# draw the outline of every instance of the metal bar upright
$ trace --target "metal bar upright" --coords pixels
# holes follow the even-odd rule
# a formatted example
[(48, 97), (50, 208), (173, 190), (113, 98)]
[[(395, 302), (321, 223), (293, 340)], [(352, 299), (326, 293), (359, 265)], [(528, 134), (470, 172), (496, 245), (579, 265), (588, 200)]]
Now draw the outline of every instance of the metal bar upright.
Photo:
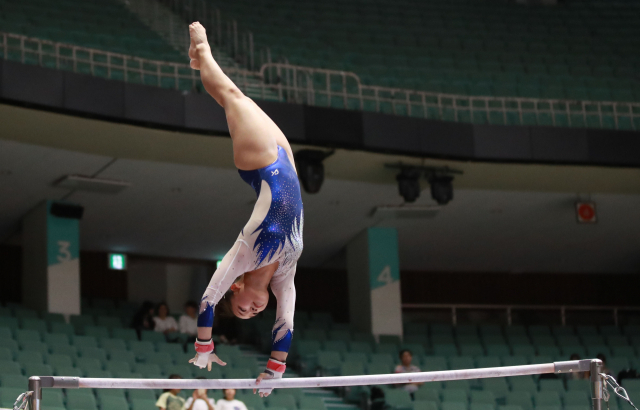
[(603, 365), (602, 361), (598, 359), (591, 360), (590, 369), (591, 392), (592, 400), (592, 410), (602, 410), (603, 386), (603, 381), (601, 375)]
[(41, 410), (42, 391), (41, 386), (41, 382), (40, 377), (34, 376), (29, 378), (28, 386), (28, 390), (33, 392), (29, 399), (30, 401), (29, 406), (30, 410)]

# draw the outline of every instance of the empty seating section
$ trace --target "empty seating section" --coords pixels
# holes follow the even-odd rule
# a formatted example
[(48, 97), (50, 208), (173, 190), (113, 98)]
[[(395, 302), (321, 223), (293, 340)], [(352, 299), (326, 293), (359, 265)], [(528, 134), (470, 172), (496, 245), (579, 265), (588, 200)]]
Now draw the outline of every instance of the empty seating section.
[(22, 1), (0, 0), (0, 31), (92, 48), (156, 60), (184, 62), (186, 58), (165, 42), (160, 36), (144, 25), (119, 1), (103, 1), (61, 0), (54, 3), (42, 0), (26, 0)]
[(223, 0), (214, 2), (225, 14), (238, 20), (243, 28), (253, 31), (258, 45), (270, 47), (275, 57), (285, 57), (294, 64), (352, 71), (368, 84), (456, 94), (491, 96), (512, 96), (577, 100), (640, 101), (640, 82), (637, 77), (640, 66), (640, 56), (635, 52), (640, 46), (640, 27), (637, 23), (640, 5), (630, 0), (609, 1), (587, 0), (564, 2), (554, 7), (529, 7), (510, 2), (459, 0), (455, 1), (319, 0), (300, 2), (293, 0)]
[[(393, 372), (401, 349), (410, 349), (413, 353), (413, 363), (425, 371), (520, 365), (567, 360), (574, 353), (582, 354), (582, 358), (592, 358), (601, 353), (606, 354), (606, 365), (615, 377), (623, 369), (640, 366), (639, 326), (549, 326), (451, 325), (415, 323), (404, 323), (404, 339), (382, 335), (378, 343), (371, 340), (371, 336), (344, 329), (343, 324), (319, 320), (312, 314), (298, 312), (296, 316), (296, 336), (290, 361), (296, 363), (304, 376), (376, 374)], [(415, 394), (413, 401), (405, 391), (388, 386), (380, 386), (385, 392), (387, 403), (396, 409), (434, 410), (587, 410), (590, 405), (589, 382), (585, 380), (525, 376), (509, 378), (499, 378), (423, 384)], [(268, 332), (274, 319), (268, 314), (262, 318), (242, 324), (246, 332)], [(346, 399), (357, 404), (368, 391), (359, 387), (347, 392)], [(640, 393), (640, 381), (628, 379), (623, 382), (632, 396)], [(610, 408), (616, 409), (623, 404), (613, 397)]]

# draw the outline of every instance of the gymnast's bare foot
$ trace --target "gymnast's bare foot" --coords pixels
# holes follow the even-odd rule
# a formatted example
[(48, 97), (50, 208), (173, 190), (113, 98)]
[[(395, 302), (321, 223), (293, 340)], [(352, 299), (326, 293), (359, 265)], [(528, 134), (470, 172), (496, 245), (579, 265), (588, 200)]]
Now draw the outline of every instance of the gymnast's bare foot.
[(198, 22), (193, 22), (189, 27), (190, 37), (191, 39), (189, 52), (189, 56), (191, 59), (191, 67), (194, 69), (200, 69), (200, 56), (202, 52), (210, 52), (210, 47), (207, 40), (206, 31), (204, 27)]
[(197, 57), (197, 51), (194, 39), (192, 38), (191, 38), (189, 51), (188, 53), (190, 60), (190, 65), (192, 69), (199, 70), (200, 68), (200, 63)]

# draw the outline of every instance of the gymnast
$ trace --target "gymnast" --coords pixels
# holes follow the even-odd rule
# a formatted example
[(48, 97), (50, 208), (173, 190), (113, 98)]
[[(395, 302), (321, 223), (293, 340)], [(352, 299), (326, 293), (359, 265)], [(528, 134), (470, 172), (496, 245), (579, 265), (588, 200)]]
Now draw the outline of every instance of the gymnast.
[[(195, 344), (196, 356), (189, 361), (198, 367), (211, 369), (212, 361), (222, 366), (226, 365), (214, 352), (212, 333), (215, 305), (225, 302), (234, 315), (242, 319), (252, 318), (265, 309), (269, 298), (268, 285), (277, 299), (276, 320), (272, 330), (272, 351), (265, 370), (257, 377), (256, 386), (263, 379), (281, 378), (286, 368), (286, 360), (292, 339), (295, 296), (294, 278), (297, 263), (303, 248), (303, 207), (292, 150), (285, 136), (273, 121), (225, 75), (212, 56), (205, 29), (198, 21), (189, 26), (191, 42), (189, 52), (191, 67), (199, 71), (205, 90), (224, 108), (233, 145), (234, 162), (241, 176), (257, 193), (257, 201), (250, 218), (214, 273), (201, 301), (197, 323), (198, 333)], [(261, 397), (267, 397), (273, 389), (257, 389)]]

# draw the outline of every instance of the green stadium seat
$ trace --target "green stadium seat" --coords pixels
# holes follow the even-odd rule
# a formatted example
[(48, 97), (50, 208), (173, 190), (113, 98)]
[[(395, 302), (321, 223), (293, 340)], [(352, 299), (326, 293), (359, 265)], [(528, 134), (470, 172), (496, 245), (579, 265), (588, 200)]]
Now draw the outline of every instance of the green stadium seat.
[(121, 318), (113, 316), (98, 316), (96, 321), (97, 325), (102, 326), (103, 326), (110, 329), (115, 328), (122, 328), (122, 322)]
[(503, 366), (515, 366), (524, 365), (528, 364), (528, 360), (523, 356), (504, 356), (506, 357), (502, 357), (502, 362)]
[[(437, 401), (419, 400), (416, 399), (413, 403), (413, 410), (439, 410)], [(479, 410), (495, 410), (493, 409), (476, 409)]]
[(116, 373), (131, 372), (131, 367), (129, 363), (125, 361), (116, 361), (113, 360), (106, 362), (105, 369), (106, 370), (111, 372), (115, 374)]
[(83, 348), (98, 348), (97, 339), (92, 336), (88, 336), (76, 335), (72, 337), (72, 344), (78, 348), (78, 349)]
[(500, 367), (501, 365), (501, 361), (499, 357), (491, 356), (486, 356), (484, 357), (480, 357), (476, 358), (476, 363), (475, 367), (480, 368)]
[(526, 391), (512, 391), (506, 395), (506, 404), (520, 407), (524, 410), (532, 410), (533, 408), (532, 396), (530, 392)]
[(103, 364), (107, 359), (107, 354), (105, 350), (100, 348), (80, 346), (78, 350), (79, 357), (84, 358), (89, 358), (98, 359)]
[(87, 325), (88, 326), (84, 326), (84, 335), (93, 337), (97, 339), (108, 338), (110, 337), (110, 333), (108, 328), (103, 326)]
[(0, 339), (13, 339), (13, 330), (7, 327), (0, 327)]
[(134, 364), (136, 361), (136, 356), (131, 352), (125, 349), (123, 350), (119, 350), (114, 349), (114, 350), (109, 351), (109, 360), (114, 360), (124, 362), (126, 362), (130, 364)]
[(4, 361), (0, 361), (0, 374), (5, 375), (22, 375), (22, 371), (20, 366), (18, 363), (11, 361), (6, 361), (2, 360)]
[(366, 373), (369, 374), (388, 374), (392, 372), (393, 370), (393, 366), (383, 362), (377, 362), (373, 363), (369, 363), (366, 367)]
[(28, 363), (23, 365), (24, 372), (28, 377), (35, 376), (53, 376), (54, 374), (53, 370), (51, 366), (40, 363)]
[(302, 336), (304, 339), (311, 340), (316, 340), (321, 342), (326, 340), (327, 338), (325, 331), (321, 329), (317, 329), (311, 328), (312, 329), (307, 329), (302, 332)]
[(488, 379), (482, 379), (481, 382), (482, 389), (485, 391), (489, 391), (493, 393), (495, 397), (504, 397), (510, 391), (507, 382), (505, 378), (492, 378)]
[(414, 393), (414, 397), (416, 401), (422, 401), (440, 403), (441, 399), (440, 398), (440, 391), (434, 383), (428, 383), (423, 385)]
[(55, 365), (54, 370), (55, 375), (60, 376), (82, 377), (84, 376), (84, 372), (80, 369), (75, 367), (67, 366), (56, 366)]
[(100, 398), (100, 410), (128, 410), (129, 405), (124, 397), (116, 397), (104, 396)]
[(590, 385), (588, 381), (583, 379), (575, 379), (570, 378), (566, 382), (567, 393), (565, 393), (565, 398), (566, 398), (568, 392), (578, 391), (579, 392), (590, 391)]
[(434, 354), (436, 355), (448, 357), (455, 356), (459, 355), (458, 354), (458, 350), (456, 346), (452, 344), (434, 344), (433, 349)]
[(64, 333), (45, 333), (44, 336), (44, 342), (51, 345), (56, 344), (64, 344), (69, 345), (70, 341), (68, 335)]
[(65, 334), (69, 337), (73, 336), (75, 334), (75, 330), (73, 326), (73, 325), (65, 323), (54, 322), (50, 324), (50, 329), (52, 333), (61, 334)]
[(13, 317), (0, 316), (0, 327), (14, 330), (18, 329), (18, 319)]
[(505, 344), (490, 344), (486, 346), (486, 351), (487, 355), (501, 357), (506, 356), (510, 356), (511, 354), (511, 350), (509, 346)]
[(30, 351), (21, 351), (16, 354), (16, 361), (24, 364), (31, 363), (44, 364), (44, 356), (41, 352), (37, 351), (33, 351), (29, 350)]
[(458, 402), (466, 404), (469, 400), (468, 396), (467, 389), (462, 389), (446, 388), (441, 392), (442, 402)]
[(157, 351), (160, 353), (170, 353), (168, 354), (184, 353), (184, 349), (182, 345), (177, 343), (167, 343), (161, 342), (157, 344)]
[(548, 391), (540, 391), (534, 394), (533, 398), (536, 406), (561, 406), (562, 402), (558, 391), (546, 390)]
[(163, 333), (152, 331), (142, 331), (141, 334), (141, 341), (146, 341), (154, 343), (165, 343), (166, 341), (166, 337)]
[(84, 395), (68, 394), (72, 390), (67, 390), (67, 401), (66, 408), (69, 410), (97, 410), (97, 404), (95, 398), (93, 394), (89, 395)]
[(328, 340), (333, 341), (337, 341), (347, 343), (351, 340), (351, 335), (349, 331), (347, 330), (337, 330), (333, 329), (328, 332)]
[(96, 358), (81, 357), (76, 360), (76, 367), (84, 372), (85, 372), (91, 369), (103, 369), (102, 361)]
[[(565, 406), (572, 405), (582, 405), (589, 404), (591, 400), (589, 390), (589, 382), (586, 380), (568, 380), (567, 382), (569, 388), (567, 392), (565, 393), (563, 398)], [(581, 383), (575, 383), (572, 390), (569, 382), (583, 382)]]
[(12, 350), (7, 348), (0, 348), (0, 360), (11, 361), (14, 359), (14, 354)]
[(489, 390), (484, 390), (482, 391), (472, 391), (470, 398), (471, 403), (475, 403), (490, 404), (495, 407), (496, 402), (496, 398), (493, 392)]
[(403, 389), (392, 389), (385, 392), (385, 396), (386, 404), (390, 406), (394, 409), (404, 409), (411, 410), (413, 407), (411, 398), (409, 394), (410, 393)]
[(22, 319), (21, 324), (21, 328), (25, 330), (35, 330), (42, 334), (46, 333), (48, 331), (47, 326), (44, 320), (40, 319), (30, 318)]
[(134, 329), (123, 329), (115, 328), (113, 329), (112, 330), (112, 334), (113, 338), (118, 339), (120, 339), (126, 341), (138, 341), (138, 337)]
[(244, 394), (241, 399), (249, 409), (258, 410), (264, 410), (265, 406), (265, 404), (264, 406), (265, 400), (257, 395), (249, 394)]
[(16, 338), (15, 336), (15, 338), (18, 342), (37, 341), (42, 341), (42, 337), (40, 332), (36, 330), (24, 329), (19, 329), (15, 331)]
[(31, 309), (23, 308), (17, 308), (15, 309), (14, 310), (14, 316), (19, 319), (38, 319), (38, 315), (36, 311)]
[(443, 382), (443, 388), (446, 389), (470, 391), (471, 387), (471, 382), (468, 380), (457, 380), (455, 381), (447, 381)]
[(41, 405), (47, 409), (52, 408), (60, 408), (65, 409), (65, 407), (62, 393), (61, 391), (57, 391), (50, 389), (42, 389), (42, 398)]
[(78, 356), (78, 352), (76, 347), (75, 346), (67, 345), (60, 345), (54, 344), (50, 346), (50, 350), (52, 354), (60, 354), (69, 356), (73, 358), (77, 357)]
[(155, 399), (151, 400), (145, 399), (133, 399), (135, 400), (131, 400), (131, 410), (157, 410), (157, 407), (155, 405), (156, 401)]
[(124, 339), (120, 339), (112, 338), (103, 338), (98, 340), (100, 347), (104, 349), (108, 352), (115, 351), (126, 351), (127, 347)]
[(156, 393), (152, 390), (132, 389), (130, 389), (125, 391), (129, 401), (133, 403), (134, 400), (149, 400), (153, 401), (157, 400)]
[(2, 387), (0, 390), (0, 406), (4, 408), (13, 408), (13, 405), (18, 397), (25, 392), (25, 388)]
[(441, 410), (468, 410), (468, 406), (467, 403), (457, 402), (444, 402), (442, 403), (441, 404)]
[(290, 410), (295, 410), (298, 408), (294, 396), (286, 394), (279, 394), (275, 395), (271, 395), (267, 397), (267, 403), (269, 408), (278, 407), (284, 408)]
[(28, 384), (28, 377), (15, 374), (0, 374), (0, 386), (4, 388), (6, 387), (17, 388), (25, 388)]
[(458, 357), (451, 357), (449, 360), (449, 367), (451, 370), (468, 369), (475, 367), (475, 363), (473, 357), (467, 356), (462, 356)]

